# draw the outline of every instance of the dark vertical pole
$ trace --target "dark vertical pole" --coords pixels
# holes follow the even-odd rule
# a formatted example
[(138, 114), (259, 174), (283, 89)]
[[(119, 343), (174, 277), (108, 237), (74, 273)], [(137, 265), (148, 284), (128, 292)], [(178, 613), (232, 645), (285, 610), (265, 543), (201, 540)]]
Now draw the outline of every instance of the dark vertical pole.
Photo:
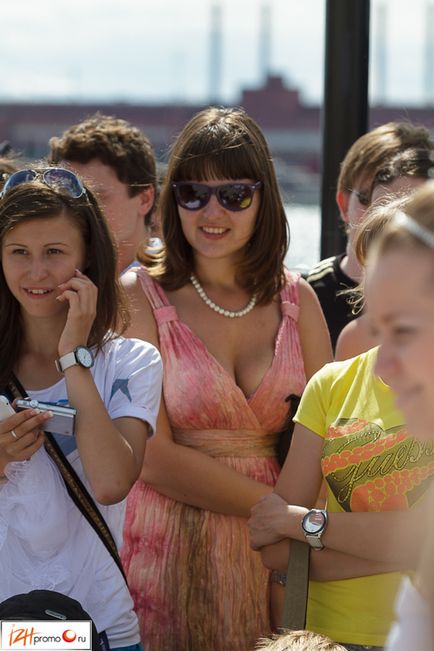
[(370, 0), (327, 0), (326, 11), (325, 66), (324, 108), (322, 118), (323, 143), (322, 166), (322, 202), (321, 257), (327, 257), (343, 251), (345, 247), (345, 234), (339, 226), (339, 218), (335, 198), (336, 184), (341, 162), (352, 143), (367, 130), (368, 118), (369, 25)]

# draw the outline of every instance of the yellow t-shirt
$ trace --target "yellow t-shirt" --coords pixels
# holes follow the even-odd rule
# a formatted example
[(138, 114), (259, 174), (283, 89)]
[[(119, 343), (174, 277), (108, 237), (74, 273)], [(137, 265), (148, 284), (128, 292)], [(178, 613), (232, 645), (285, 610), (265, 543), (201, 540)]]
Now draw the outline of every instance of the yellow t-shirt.
[[(327, 486), (327, 508), (330, 512), (403, 510), (412, 506), (427, 489), (434, 470), (433, 442), (420, 442), (408, 436), (403, 426), (403, 415), (395, 408), (393, 392), (373, 374), (377, 352), (376, 348), (350, 360), (328, 364), (311, 379), (304, 392), (295, 420), (325, 439), (321, 463)], [(338, 642), (366, 645), (383, 646), (393, 618), (393, 605), (401, 578), (398, 572), (338, 581), (310, 582), (307, 622), (307, 629), (327, 635)]]

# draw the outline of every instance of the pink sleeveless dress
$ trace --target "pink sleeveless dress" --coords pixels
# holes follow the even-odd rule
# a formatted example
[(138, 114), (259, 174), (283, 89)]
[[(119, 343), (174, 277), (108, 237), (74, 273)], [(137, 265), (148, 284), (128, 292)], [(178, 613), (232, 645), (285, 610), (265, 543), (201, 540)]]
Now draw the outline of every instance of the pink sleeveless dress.
[[(246, 519), (208, 511), (166, 498), (139, 479), (128, 496), (122, 557), (140, 625), (143, 645), (146, 651), (251, 651), (258, 637), (269, 632), (269, 573), (261, 563), (260, 554), (250, 549)], [(274, 359), (255, 392), (247, 398), (231, 377), (189, 327), (180, 320), (161, 287), (141, 269), (138, 273), (143, 289), (151, 304), (158, 327), (164, 369), (163, 392), (175, 442), (192, 447), (215, 458), (239, 472), (263, 483), (274, 486), (279, 470), (275, 455), (276, 433), (282, 430), (288, 411), (287, 395), (301, 395), (306, 380), (297, 326), (298, 308), (298, 276), (288, 273), (288, 282), (281, 294), (282, 318), (275, 343)]]

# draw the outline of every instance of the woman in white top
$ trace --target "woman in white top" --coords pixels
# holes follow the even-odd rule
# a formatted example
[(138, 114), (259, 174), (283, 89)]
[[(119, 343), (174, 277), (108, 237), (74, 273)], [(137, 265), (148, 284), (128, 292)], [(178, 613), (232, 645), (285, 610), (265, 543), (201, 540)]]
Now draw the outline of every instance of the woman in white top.
[(0, 421), (0, 600), (35, 588), (56, 590), (78, 599), (94, 620), (99, 634), (105, 632), (112, 649), (141, 649), (137, 620), (126, 583), (115, 561), (68, 494), (57, 467), (44, 449), (44, 430), (52, 431), (56, 442), (96, 502), (119, 545), (123, 524), (124, 500), (141, 469), (147, 436), (154, 430), (161, 386), (161, 358), (154, 347), (141, 341), (124, 339), (114, 334), (128, 324), (116, 276), (116, 257), (107, 225), (95, 199), (71, 171), (60, 168), (16, 171), (5, 184), (0, 200), (0, 234), (1, 256), (0, 281), (0, 387), (6, 387), (14, 375), (30, 397), (46, 403), (69, 404), (76, 409), (74, 436), (60, 435), (50, 428), (50, 413), (27, 408)]

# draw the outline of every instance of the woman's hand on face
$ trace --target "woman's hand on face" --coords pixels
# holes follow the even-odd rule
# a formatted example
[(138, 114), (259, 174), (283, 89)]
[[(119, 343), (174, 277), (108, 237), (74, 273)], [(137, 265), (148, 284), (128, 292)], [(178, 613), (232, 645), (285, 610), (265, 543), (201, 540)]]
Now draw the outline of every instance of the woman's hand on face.
[(61, 292), (57, 298), (58, 302), (69, 302), (69, 309), (65, 326), (59, 341), (58, 351), (60, 356), (73, 351), (78, 345), (87, 345), (88, 339), (96, 314), (97, 298), (98, 292), (97, 288), (91, 280), (77, 269), (73, 278), (66, 282), (58, 286)]
[(291, 525), (294, 526), (294, 520), (301, 523), (302, 518), (308, 509), (301, 507), (290, 505), (276, 493), (272, 493), (260, 499), (251, 511), (251, 516), (248, 522), (250, 531), (251, 545), (252, 549), (258, 550), (264, 546), (275, 543), (285, 538), (291, 537)]
[(44, 423), (52, 416), (47, 412), (42, 412), (32, 409), (26, 409), (15, 414), (0, 422), (0, 474), (2, 474), (3, 469), (6, 464), (13, 461), (23, 461), (28, 459), (43, 445), (44, 439)]

